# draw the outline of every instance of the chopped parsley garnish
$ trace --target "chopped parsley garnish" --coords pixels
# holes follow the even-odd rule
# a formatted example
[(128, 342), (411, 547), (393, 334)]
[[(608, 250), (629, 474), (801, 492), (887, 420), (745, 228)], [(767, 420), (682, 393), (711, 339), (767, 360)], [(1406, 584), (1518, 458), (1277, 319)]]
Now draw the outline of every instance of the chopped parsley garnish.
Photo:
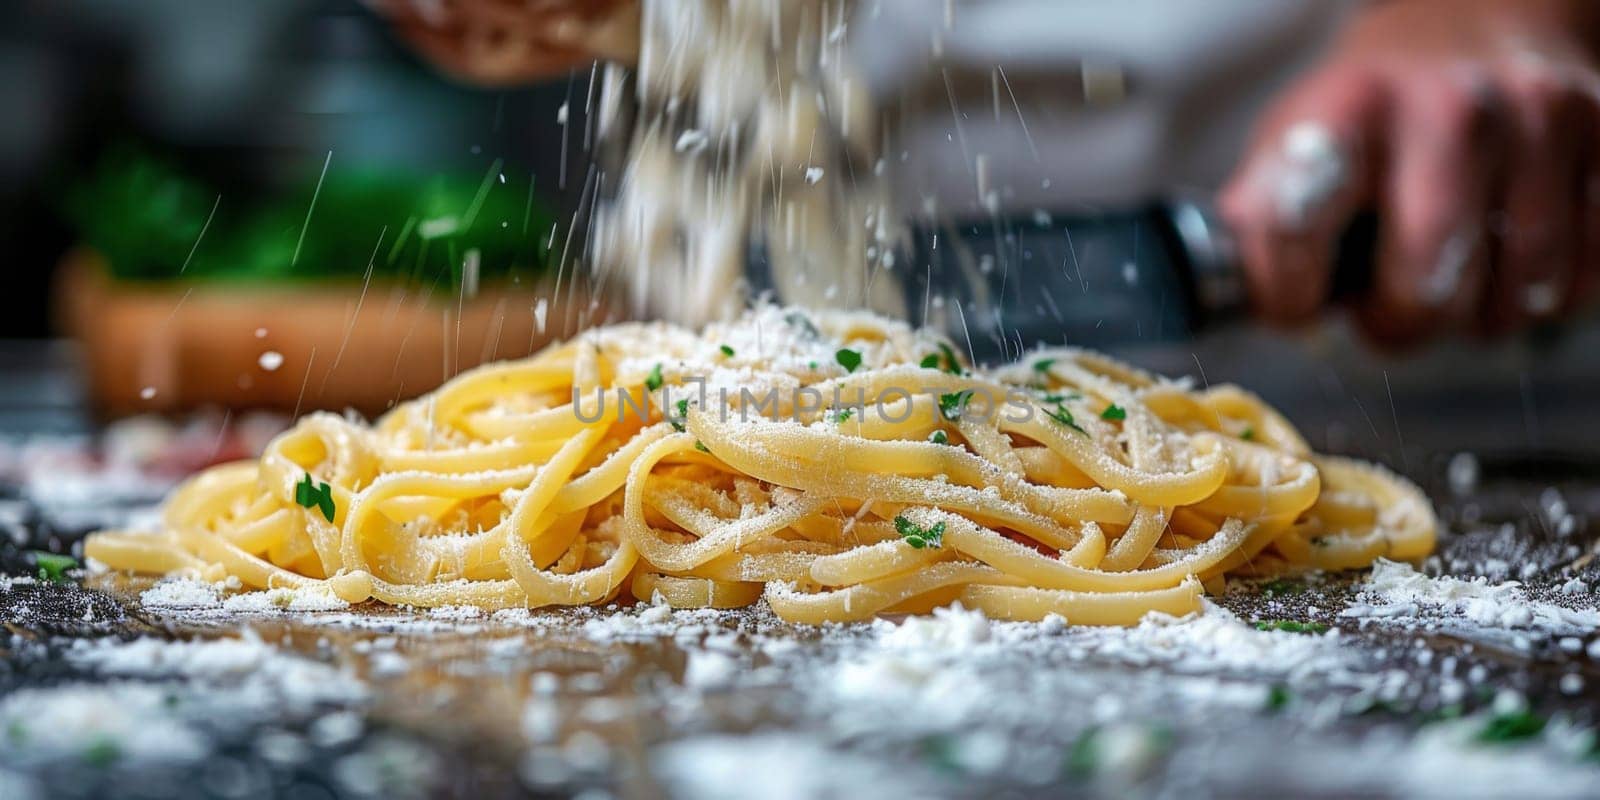
[(1254, 441), (1256, 436), (1255, 431), (1253, 427), (1246, 427), (1240, 435), (1240, 438), (1245, 441)]
[(34, 562), (38, 569), (38, 579), (54, 583), (62, 583), (68, 580), (65, 574), (66, 570), (78, 567), (76, 560), (70, 556), (57, 554), (44, 551), (32, 551)]
[(1033, 370), (1040, 373), (1048, 373), (1057, 360), (1056, 359), (1040, 359), (1034, 362), (1032, 366)]
[(940, 342), (938, 346), (945, 360), (944, 371), (954, 375), (962, 375), (963, 371), (957, 358), (954, 352), (947, 344)]
[(1053, 412), (1047, 412), (1048, 416), (1058, 423), (1071, 428), (1087, 435), (1087, 431), (1076, 423), (1071, 412), (1062, 405), (1058, 404)]
[[(1092, 726), (1079, 735), (1067, 752), (1063, 766), (1066, 775), (1080, 780), (1092, 778), (1101, 768), (1105, 755), (1102, 751), (1102, 729), (1098, 726)], [(1171, 729), (1160, 725), (1141, 726), (1137, 731), (1141, 744), (1146, 751), (1158, 755), (1166, 754), (1172, 748), (1174, 737)]]
[(702, 441), (696, 440), (695, 444), (695, 448), (699, 451), (704, 452), (709, 454), (710, 452), (708, 448), (704, 445)]
[(857, 351), (846, 349), (839, 349), (836, 354), (836, 361), (848, 371), (852, 373), (858, 368), (862, 362), (862, 355)]
[(1476, 739), (1481, 742), (1497, 743), (1518, 741), (1539, 735), (1545, 727), (1546, 720), (1526, 710), (1495, 714), (1477, 735)]
[(658, 390), (664, 383), (662, 372), (661, 365), (658, 361), (654, 366), (646, 378), (645, 383), (646, 388), (650, 391)]
[(1304, 622), (1281, 619), (1277, 620), (1262, 620), (1255, 623), (1256, 630), (1266, 631), (1281, 631), (1295, 633), (1306, 633), (1319, 634), (1327, 632), (1330, 628), (1325, 624), (1314, 622)]
[(677, 414), (677, 418), (671, 422), (672, 427), (679, 432), (684, 432), (689, 400), (687, 399), (681, 399), (675, 405)]
[(814, 340), (820, 338), (820, 332), (809, 318), (803, 313), (796, 311), (791, 311), (784, 315), (785, 321), (792, 326), (798, 328), (804, 333), (807, 338)]
[(1289, 689), (1280, 683), (1272, 686), (1269, 690), (1266, 702), (1266, 709), (1273, 711), (1277, 711), (1286, 707), (1292, 698)]
[(1047, 393), (1042, 396), (1043, 402), (1047, 403), (1060, 404), (1070, 400), (1074, 400), (1081, 399), (1082, 395), (1074, 392), (1065, 394), (1057, 393)]
[(1298, 582), (1279, 578), (1266, 584), (1262, 587), (1264, 596), (1283, 596), (1297, 594), (1304, 592), (1306, 588), (1304, 584)]
[(1080, 735), (1074, 742), (1067, 754), (1065, 766), (1066, 772), (1073, 777), (1082, 779), (1092, 777), (1098, 769), (1099, 756), (1098, 727), (1091, 727)]
[(847, 408), (837, 412), (836, 420), (841, 423), (850, 419), (854, 412), (854, 408)]
[(722, 344), (719, 348), (723, 356), (731, 358), (735, 355), (735, 350), (727, 344)]
[(121, 755), (121, 750), (117, 742), (108, 738), (101, 738), (90, 745), (83, 753), (83, 760), (88, 764), (95, 767), (107, 767), (119, 759)]
[(809, 362), (808, 366), (810, 370), (814, 371), (819, 368), (819, 363), (813, 360)]
[(920, 367), (926, 369), (935, 369), (939, 368), (940, 356), (937, 354), (929, 354), (922, 359), (920, 363)]
[(310, 474), (306, 473), (302, 480), (296, 484), (295, 500), (301, 506), (307, 508), (318, 508), (329, 523), (334, 521), (336, 508), (329, 484), (323, 482), (319, 484), (315, 482)]
[(922, 549), (926, 547), (939, 548), (942, 543), (942, 537), (946, 528), (945, 523), (941, 521), (928, 528), (924, 528), (912, 522), (902, 515), (897, 515), (894, 520), (896, 530), (906, 543), (915, 549)]
[(943, 445), (948, 444), (948, 437), (943, 430), (935, 430), (929, 437), (929, 441), (933, 443)]
[(1362, 697), (1358, 696), (1346, 705), (1344, 713), (1353, 716), (1373, 716), (1383, 714), (1404, 714), (1404, 709), (1396, 703), (1379, 699), (1369, 696)]
[(1121, 421), (1126, 419), (1126, 411), (1124, 408), (1112, 403), (1105, 408), (1100, 414), (1101, 419), (1109, 421)]
[(938, 401), (940, 410), (946, 420), (958, 420), (961, 416), (963, 410), (970, 399), (972, 394), (971, 389), (955, 393), (941, 394)]
[(955, 737), (948, 735), (934, 735), (923, 739), (921, 743), (922, 756), (933, 766), (942, 772), (959, 773), (965, 771), (957, 757), (960, 743)]

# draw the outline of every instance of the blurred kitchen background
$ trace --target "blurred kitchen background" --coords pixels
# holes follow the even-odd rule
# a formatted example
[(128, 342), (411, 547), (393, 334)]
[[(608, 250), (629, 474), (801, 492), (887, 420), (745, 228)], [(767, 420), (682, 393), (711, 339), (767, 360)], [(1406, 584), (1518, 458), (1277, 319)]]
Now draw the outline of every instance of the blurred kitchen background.
[[(587, 67), (527, 89), (477, 89), (442, 78), (403, 48), (368, 10), (348, 0), (13, 0), (0, 7), (0, 238), (9, 260), (7, 289), (0, 296), (0, 430), (13, 440), (91, 435), (112, 420), (138, 416), (181, 432), (199, 418), (191, 465), (248, 451), (260, 435), (237, 432), (249, 413), (355, 408), (370, 415), (482, 359), (520, 355), (550, 339), (615, 314), (574, 280), (553, 291), (582, 253), (581, 217), (593, 137), (583, 113), (594, 75)], [(1144, 206), (1083, 210), (1085, 230), (1100, 232), (1078, 243), (1066, 292), (1041, 292), (1075, 305), (1050, 311), (1072, 319), (1075, 342), (1104, 348), (1152, 370), (1251, 387), (1288, 413), (1317, 447), (1374, 457), (1412, 474), (1441, 474), (1456, 453), (1515, 454), (1516, 463), (1600, 471), (1600, 430), (1592, 406), (1600, 385), (1600, 326), (1591, 321), (1494, 344), (1455, 340), (1402, 356), (1373, 354), (1337, 320), (1301, 336), (1270, 332), (1242, 323), (1197, 332), (1166, 291), (1159, 235), (1142, 228)], [(1059, 254), (1035, 253), (1006, 234), (1016, 257), (1054, 264)]]

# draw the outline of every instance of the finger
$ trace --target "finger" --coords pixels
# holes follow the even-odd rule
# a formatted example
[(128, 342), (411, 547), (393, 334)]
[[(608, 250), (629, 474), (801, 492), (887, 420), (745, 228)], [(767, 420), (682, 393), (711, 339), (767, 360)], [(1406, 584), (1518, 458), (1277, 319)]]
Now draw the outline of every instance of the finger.
[(1513, 136), (1507, 162), (1507, 175), (1497, 231), (1498, 253), (1485, 320), (1491, 333), (1518, 328), (1530, 320), (1547, 318), (1559, 311), (1576, 269), (1582, 195), (1579, 154), (1585, 138), (1582, 97), (1561, 77), (1543, 66), (1521, 64), (1505, 77), (1505, 92), (1512, 110)]
[(1360, 317), (1371, 336), (1394, 346), (1417, 342), (1442, 329), (1461, 327), (1476, 316), (1484, 279), (1490, 268), (1485, 226), (1493, 196), (1493, 170), (1500, 160), (1505, 137), (1497, 124), (1497, 104), (1487, 79), (1466, 72), (1408, 84), (1397, 107), (1381, 187), (1381, 225), (1371, 295), (1361, 308)]
[(1385, 91), (1376, 77), (1348, 68), (1338, 68), (1296, 89), (1269, 118), (1246, 159), (1221, 196), (1221, 211), (1238, 238), (1247, 286), (1258, 312), (1267, 320), (1288, 325), (1310, 319), (1327, 300), (1335, 242), (1355, 214), (1369, 201), (1373, 165), (1369, 157), (1385, 112)]
[(588, 56), (575, 49), (552, 46), (495, 26), (477, 24), (456, 28), (440, 28), (425, 24), (399, 23), (394, 28), (400, 36), (427, 59), (452, 76), (470, 82), (488, 85), (513, 85), (544, 77), (584, 60)]

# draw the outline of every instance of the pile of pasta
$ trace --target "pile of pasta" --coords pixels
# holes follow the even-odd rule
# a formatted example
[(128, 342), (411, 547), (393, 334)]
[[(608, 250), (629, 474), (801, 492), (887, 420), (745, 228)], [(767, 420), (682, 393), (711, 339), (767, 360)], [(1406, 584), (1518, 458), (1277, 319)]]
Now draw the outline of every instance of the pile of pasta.
[(547, 607), (638, 600), (682, 607), (744, 607), (764, 601), (783, 620), (813, 624), (923, 611), (956, 602), (1000, 619), (1035, 620), (1057, 613), (1073, 624), (1133, 625), (1152, 610), (1180, 616), (1201, 609), (1204, 592), (1221, 590), (1227, 578), (1362, 567), (1377, 559), (1420, 560), (1434, 547), (1436, 520), (1426, 498), (1408, 482), (1369, 465), (1313, 454), (1291, 424), (1256, 397), (1230, 385), (1198, 391), (1079, 349), (1046, 350), (997, 371), (971, 370), (942, 338), (873, 316), (764, 306), (698, 333), (666, 324), (628, 324), (596, 329), (523, 360), (489, 365), (459, 375), (429, 395), (401, 404), (370, 426), (352, 417), (313, 413), (274, 440), (258, 460), (217, 466), (191, 479), (168, 498), (161, 533), (101, 532), (87, 539), (86, 556), (113, 569), (240, 582), (245, 587), (328, 591), (344, 600), (416, 606)]

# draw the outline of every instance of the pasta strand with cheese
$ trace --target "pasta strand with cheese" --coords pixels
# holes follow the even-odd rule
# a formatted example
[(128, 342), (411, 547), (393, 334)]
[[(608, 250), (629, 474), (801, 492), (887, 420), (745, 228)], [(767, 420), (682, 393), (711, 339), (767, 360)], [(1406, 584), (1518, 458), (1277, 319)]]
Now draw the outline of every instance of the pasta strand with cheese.
[[(400, 405), (371, 426), (319, 412), (274, 440), (258, 460), (215, 467), (189, 480), (168, 499), (161, 533), (101, 532), (88, 538), (86, 556), (114, 569), (237, 580), (249, 588), (323, 589), (345, 600), (424, 606), (534, 607), (659, 600), (677, 607), (741, 607), (764, 601), (782, 618), (801, 623), (866, 619), (883, 612), (922, 611), (953, 599), (995, 617), (1034, 620), (1053, 613), (1080, 624), (1131, 625), (1151, 610), (1180, 615), (1201, 609), (1202, 588), (1228, 576), (1361, 567), (1380, 557), (1415, 560), (1431, 552), (1437, 524), (1417, 488), (1375, 467), (1313, 454), (1287, 421), (1249, 393), (1229, 385), (1198, 391), (1084, 351), (1056, 348), (995, 371), (970, 370), (935, 336), (875, 317), (763, 306), (698, 333), (659, 323), (600, 328), (522, 361), (490, 365), (460, 375), (431, 394)], [(306, 501), (312, 487), (332, 503)]]

